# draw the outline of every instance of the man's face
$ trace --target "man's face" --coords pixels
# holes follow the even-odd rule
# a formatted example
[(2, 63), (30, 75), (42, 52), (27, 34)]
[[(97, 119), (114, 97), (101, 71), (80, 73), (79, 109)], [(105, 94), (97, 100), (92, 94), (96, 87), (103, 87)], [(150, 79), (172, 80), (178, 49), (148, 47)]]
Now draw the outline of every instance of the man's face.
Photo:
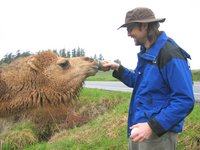
[(135, 23), (133, 24), (132, 24), (128, 26), (127, 27), (128, 36), (129, 36), (134, 39), (135, 44), (136, 46), (141, 45), (143, 45), (147, 40), (147, 30), (148, 24), (144, 23), (145, 24)]

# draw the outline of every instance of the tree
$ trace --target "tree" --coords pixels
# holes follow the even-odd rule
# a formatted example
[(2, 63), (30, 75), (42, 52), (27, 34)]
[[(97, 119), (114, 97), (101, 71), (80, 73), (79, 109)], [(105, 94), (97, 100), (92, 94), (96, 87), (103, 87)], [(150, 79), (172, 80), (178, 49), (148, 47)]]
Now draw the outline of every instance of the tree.
[(85, 52), (84, 49), (81, 48), (80, 56), (85, 56)]
[(75, 47), (72, 51), (72, 57), (76, 57), (76, 50)]
[(26, 57), (31, 55), (31, 53), (29, 51), (21, 53), (20, 50), (17, 50), (15, 55), (12, 53), (7, 54), (4, 56), (5, 57), (0, 60), (0, 64), (5, 64), (3, 63), (8, 64), (12, 62), (12, 61), (21, 57)]
[(96, 53), (93, 58), (94, 60), (98, 60), (97, 57)]
[(59, 55), (56, 48), (55, 50), (54, 48), (53, 52), (57, 55)]
[(7, 54), (6, 54), (3, 59), (3, 63), (7, 63), (7, 64), (11, 63), (15, 56), (16, 55), (14, 55), (11, 53)]
[(71, 57), (71, 52), (69, 51), (67, 51), (67, 53), (66, 57), (69, 58)]
[(79, 57), (81, 56), (81, 51), (79, 47), (78, 47), (76, 52), (76, 56)]
[(23, 52), (20, 56), (21, 57), (26, 57), (31, 55), (31, 52), (29, 51), (25, 51), (27, 52)]
[(103, 55), (101, 54), (99, 54), (99, 56), (98, 60), (100, 61), (104, 60)]
[(15, 58), (19, 58), (21, 55), (20, 50), (17, 50)]
[(59, 55), (62, 57), (66, 57), (67, 55), (66, 56), (66, 51), (64, 47), (63, 49), (62, 49), (59, 51)]

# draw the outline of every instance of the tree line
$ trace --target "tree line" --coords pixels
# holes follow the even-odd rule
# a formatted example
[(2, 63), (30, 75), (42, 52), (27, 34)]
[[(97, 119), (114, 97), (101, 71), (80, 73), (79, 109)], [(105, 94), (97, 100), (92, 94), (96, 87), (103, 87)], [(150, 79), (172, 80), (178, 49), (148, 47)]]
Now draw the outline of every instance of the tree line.
[[(55, 49), (52, 51), (59, 56), (67, 58), (74, 57), (78, 57), (85, 56), (85, 50), (83, 48), (77, 47), (79, 48), (75, 48), (71, 50), (67, 50), (64, 48), (59, 50)], [(32, 53), (30, 51), (22, 52), (19, 50), (17, 50), (16, 53), (10, 53), (5, 55), (0, 61), (0, 65), (4, 64), (8, 64), (15, 60), (19, 58), (26, 57), (32, 55)], [(104, 60), (103, 56), (102, 54), (96, 55), (98, 54), (93, 54), (95, 55), (90, 57), (98, 61), (100, 61)], [(118, 59), (116, 59), (115, 62), (116, 62), (120, 64), (121, 64), (121, 61)]]

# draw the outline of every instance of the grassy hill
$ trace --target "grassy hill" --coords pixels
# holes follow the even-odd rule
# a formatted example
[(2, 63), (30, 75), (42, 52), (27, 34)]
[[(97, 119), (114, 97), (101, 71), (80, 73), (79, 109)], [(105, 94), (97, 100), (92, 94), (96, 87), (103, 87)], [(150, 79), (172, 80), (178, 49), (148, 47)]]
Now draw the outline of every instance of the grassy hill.
[[(35, 149), (40, 150), (82, 150), (95, 149), (106, 150), (110, 149), (117, 150), (126, 150), (128, 141), (126, 132), (127, 128), (127, 117), (129, 101), (130, 97), (130, 93), (118, 92), (113, 92), (94, 89), (83, 89), (80, 95), (80, 100), (75, 108), (76, 115), (75, 116), (80, 119), (85, 116), (85, 121), (80, 120), (74, 120), (74, 125), (67, 128), (63, 128), (57, 124), (58, 131), (54, 132), (55, 130), (51, 130), (52, 134), (48, 140), (44, 140), (42, 141), (38, 140), (38, 130), (34, 124), (23, 122), (17, 124), (12, 127), (10, 131), (5, 138), (0, 141), (4, 141), (2, 149), (4, 150), (17, 149), (31, 150)], [(200, 106), (196, 105), (193, 112), (188, 116), (185, 123), (184, 132), (179, 135), (178, 146), (177, 150), (196, 150), (200, 148), (199, 142), (200, 138), (200, 120)], [(81, 125), (79, 121), (82, 121)], [(54, 129), (57, 128), (54, 125)]]

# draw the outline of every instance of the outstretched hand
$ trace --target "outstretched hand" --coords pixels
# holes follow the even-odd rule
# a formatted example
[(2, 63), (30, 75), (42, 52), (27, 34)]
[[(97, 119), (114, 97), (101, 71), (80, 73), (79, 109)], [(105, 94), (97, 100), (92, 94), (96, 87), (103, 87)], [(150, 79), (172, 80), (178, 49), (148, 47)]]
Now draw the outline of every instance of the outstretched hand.
[(102, 64), (102, 70), (105, 71), (109, 71), (110, 69), (114, 70), (118, 70), (118, 69), (120, 65), (117, 63), (106, 60), (107, 61), (103, 61)]

